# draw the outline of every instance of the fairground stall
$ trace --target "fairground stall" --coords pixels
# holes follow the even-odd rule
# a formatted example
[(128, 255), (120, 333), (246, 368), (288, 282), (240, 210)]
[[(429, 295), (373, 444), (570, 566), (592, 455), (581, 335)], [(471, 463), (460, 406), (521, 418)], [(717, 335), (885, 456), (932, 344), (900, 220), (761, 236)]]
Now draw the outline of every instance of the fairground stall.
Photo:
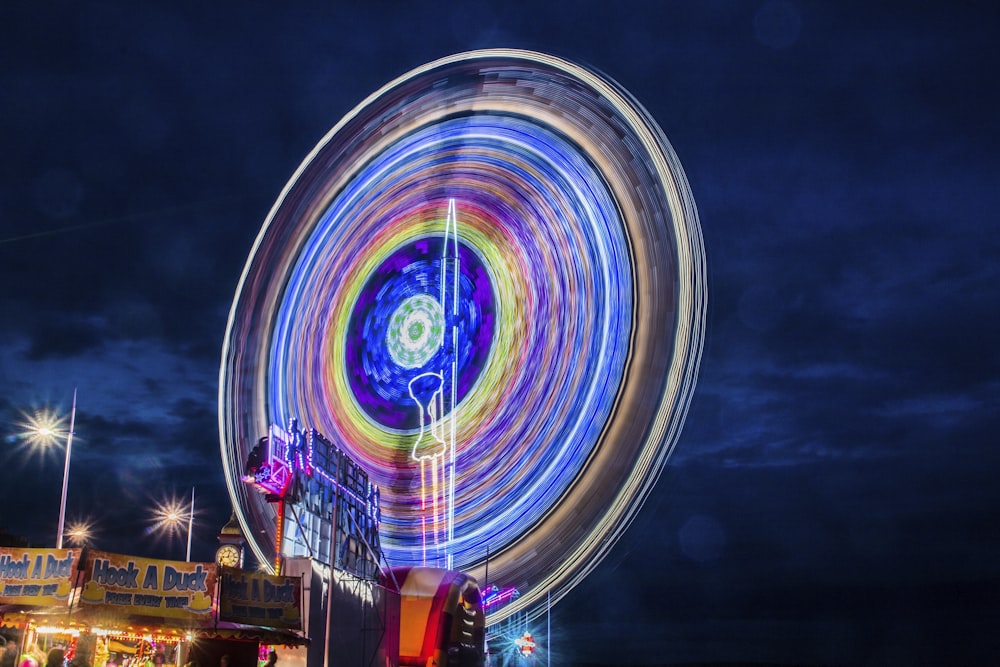
[(302, 579), (247, 572), (210, 563), (158, 560), (91, 550), (19, 548), (4, 547), (0, 549), (0, 632), (8, 642), (8, 650), (17, 652), (19, 665), (27, 659), (44, 666), (46, 653), (53, 647), (63, 648), (70, 664), (86, 667), (123, 667), (159, 665), (178, 667), (194, 662), (205, 667), (219, 664), (221, 656), (230, 655), (230, 665), (250, 667), (275, 646), (293, 653), (308, 641), (301, 631)]

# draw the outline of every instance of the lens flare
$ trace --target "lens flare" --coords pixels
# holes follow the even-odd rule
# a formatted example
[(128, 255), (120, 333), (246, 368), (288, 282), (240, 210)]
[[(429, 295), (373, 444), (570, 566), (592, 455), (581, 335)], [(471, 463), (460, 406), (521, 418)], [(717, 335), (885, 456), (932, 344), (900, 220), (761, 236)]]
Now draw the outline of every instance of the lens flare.
[(76, 546), (88, 546), (92, 541), (95, 535), (95, 525), (92, 521), (84, 520), (76, 520), (67, 524), (64, 533), (65, 540), (71, 545)]
[(186, 532), (192, 508), (189, 500), (172, 497), (156, 503), (151, 512), (148, 533), (171, 538), (176, 537)]

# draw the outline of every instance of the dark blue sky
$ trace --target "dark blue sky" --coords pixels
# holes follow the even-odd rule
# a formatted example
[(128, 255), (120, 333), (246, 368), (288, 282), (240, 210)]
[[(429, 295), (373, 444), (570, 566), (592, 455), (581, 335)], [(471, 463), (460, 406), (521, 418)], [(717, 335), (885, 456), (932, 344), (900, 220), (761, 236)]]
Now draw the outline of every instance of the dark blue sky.
[(708, 258), (710, 311), (700, 380), (683, 435), (647, 505), (606, 561), (553, 612), (553, 664), (739, 661), (809, 664), (991, 664), (1000, 656), (1000, 447), (1000, 233), (996, 233), (1000, 186), (996, 31), (998, 12), (991, 3), (813, 3), (767, 0), (754, 2), (365, 3), (361, 10), (330, 2), (278, 11), (240, 3), (98, 4), (7, 2), (0, 9), (0, 419), (3, 429), (0, 528), (47, 544), (55, 539), (62, 459), (27, 457), (14, 438), (21, 412), (46, 404), (68, 411), (74, 386), (80, 391), (68, 515), (100, 520), (99, 547), (130, 553), (183, 556), (182, 539), (169, 544), (144, 533), (153, 502), (199, 488), (194, 558), (208, 560), (229, 513), (218, 450), (216, 381), (226, 318), (245, 259), (269, 208), (301, 159), (344, 114), (393, 77), (440, 56), (474, 48), (508, 46), (551, 52), (598, 68), (630, 90), (659, 121), (686, 169), (700, 212)]

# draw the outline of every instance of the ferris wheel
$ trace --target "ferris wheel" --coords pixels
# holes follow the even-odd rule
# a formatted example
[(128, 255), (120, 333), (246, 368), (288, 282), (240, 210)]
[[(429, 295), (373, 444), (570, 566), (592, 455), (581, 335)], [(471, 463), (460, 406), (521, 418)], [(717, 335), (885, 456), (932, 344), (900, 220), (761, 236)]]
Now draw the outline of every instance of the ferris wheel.
[(706, 301), (705, 258), (696, 206), (679, 160), (650, 114), (615, 81), (570, 61), (530, 51), (498, 49), (457, 54), (426, 64), (384, 85), (346, 115), (305, 158), (272, 207), (247, 260), (229, 317), (220, 372), (219, 417), (222, 455), (231, 497), (251, 550), (264, 563), (274, 557), (275, 509), (240, 480), (250, 448), (270, 426), (294, 419), (321, 432), (356, 461), (381, 490), (381, 548), (393, 566), (436, 562), (518, 588), (520, 596), (504, 613), (529, 610), (547, 591), (555, 602), (591, 570), (625, 530), (649, 493), (679, 436), (692, 394), (702, 351)]

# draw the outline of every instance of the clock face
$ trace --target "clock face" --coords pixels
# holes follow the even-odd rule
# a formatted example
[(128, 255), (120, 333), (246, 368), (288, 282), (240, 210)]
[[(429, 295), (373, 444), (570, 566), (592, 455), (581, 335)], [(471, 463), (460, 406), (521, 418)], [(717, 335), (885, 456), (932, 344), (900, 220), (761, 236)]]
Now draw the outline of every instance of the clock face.
[(217, 563), (226, 567), (237, 567), (240, 563), (240, 551), (236, 546), (230, 545), (223, 545), (217, 550), (216, 559)]

